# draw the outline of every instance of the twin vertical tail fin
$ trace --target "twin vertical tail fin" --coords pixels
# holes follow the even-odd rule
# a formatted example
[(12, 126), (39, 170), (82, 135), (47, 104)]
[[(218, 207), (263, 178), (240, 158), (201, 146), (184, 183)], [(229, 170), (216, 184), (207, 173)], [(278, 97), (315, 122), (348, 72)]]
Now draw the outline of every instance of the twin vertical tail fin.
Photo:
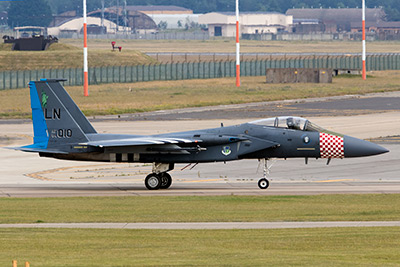
[(41, 152), (62, 153), (69, 150), (65, 147), (75, 144), (88, 141), (87, 134), (91, 134), (96, 133), (96, 131), (60, 83), (64, 79), (42, 79), (39, 81), (32, 81), (29, 83), (34, 133), (34, 144), (20, 148), (21, 150), (33, 152)]

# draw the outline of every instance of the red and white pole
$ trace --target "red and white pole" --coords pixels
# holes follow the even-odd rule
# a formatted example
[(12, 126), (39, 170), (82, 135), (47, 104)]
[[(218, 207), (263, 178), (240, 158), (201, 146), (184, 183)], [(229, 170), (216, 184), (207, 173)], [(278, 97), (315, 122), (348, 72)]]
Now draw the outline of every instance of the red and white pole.
[(239, 32), (239, 0), (236, 0), (236, 86), (239, 87), (240, 87), (240, 53)]
[(83, 19), (84, 17), (83, 24), (84, 42), (84, 46), (83, 50), (84, 54), (84, 96), (89, 96), (88, 87), (88, 68), (87, 49), (87, 15), (86, 0), (83, 0)]
[(366, 37), (365, 28), (365, 0), (362, 0), (362, 76), (363, 80), (366, 80), (366, 46), (365, 35)]

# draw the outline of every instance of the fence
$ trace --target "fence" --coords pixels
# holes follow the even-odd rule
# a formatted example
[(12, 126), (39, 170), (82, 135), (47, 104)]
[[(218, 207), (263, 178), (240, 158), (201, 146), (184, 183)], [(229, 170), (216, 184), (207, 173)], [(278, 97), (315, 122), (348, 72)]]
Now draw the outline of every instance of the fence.
[[(196, 32), (175, 31), (170, 32), (144, 33), (128, 33), (120, 32), (112, 34), (88, 34), (88, 39), (107, 39), (111, 40), (120, 39), (132, 39), (155, 40), (198, 40), (221, 39), (234, 39), (234, 37), (221, 37), (209, 36), (209, 32), (194, 31)], [(241, 38), (249, 40), (260, 40), (269, 41), (273, 40), (284, 41), (297, 41), (301, 40), (306, 41), (320, 41), (343, 40), (362, 40), (362, 33), (276, 33), (278, 34), (267, 33), (263, 34), (243, 34)], [(366, 33), (366, 41), (385, 40), (400, 40), (400, 33), (391, 33), (385, 32), (383, 33)], [(61, 38), (83, 39), (82, 33), (77, 33), (61, 33), (56, 37)], [(13, 35), (12, 31), (9, 35)]]
[[(89, 84), (140, 82), (145, 81), (168, 80), (201, 79), (232, 77), (236, 76), (235, 61), (209, 61), (207, 62), (189, 62), (147, 65), (129, 66), (114, 66), (89, 68)], [(329, 68), (343, 70), (355, 70), (363, 68), (360, 56), (316, 56), (294, 57), (287, 58), (282, 56), (276, 58), (245, 61), (241, 63), (241, 76), (264, 76), (267, 68)], [(71, 69), (30, 70), (26, 71), (8, 71), (0, 72), (0, 89), (9, 89), (26, 87), (28, 82), (32, 80), (38, 80), (42, 78), (66, 78), (67, 80), (63, 85), (74, 86), (83, 85), (83, 71), (80, 67)], [(367, 70), (400, 70), (400, 54), (388, 54), (386, 55), (371, 55), (367, 57)]]
[[(170, 32), (148, 33), (125, 33), (121, 32), (116, 34), (88, 34), (88, 39), (108, 39), (112, 40), (119, 39), (133, 39), (154, 40), (209, 40), (210, 38), (208, 32)], [(83, 39), (83, 34), (79, 33), (61, 33), (56, 37), (60, 38), (71, 39)]]

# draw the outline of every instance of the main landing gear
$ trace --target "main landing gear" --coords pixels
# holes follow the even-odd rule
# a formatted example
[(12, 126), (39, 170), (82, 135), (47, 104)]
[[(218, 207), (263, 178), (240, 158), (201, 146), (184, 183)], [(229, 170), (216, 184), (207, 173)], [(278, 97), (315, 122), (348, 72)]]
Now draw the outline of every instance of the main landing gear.
[(173, 170), (174, 166), (174, 164), (157, 163), (153, 163), (153, 172), (146, 177), (145, 180), (145, 185), (147, 189), (151, 190), (166, 189), (170, 187), (172, 183), (172, 179), (171, 175), (167, 173), (168, 171)]
[(262, 163), (263, 167), (263, 178), (262, 178), (258, 181), (258, 185), (260, 189), (267, 189), (269, 186), (269, 182), (267, 178), (270, 172), (270, 169), (272, 165), (268, 167), (268, 159), (262, 158), (264, 159), (259, 159), (261, 165)]

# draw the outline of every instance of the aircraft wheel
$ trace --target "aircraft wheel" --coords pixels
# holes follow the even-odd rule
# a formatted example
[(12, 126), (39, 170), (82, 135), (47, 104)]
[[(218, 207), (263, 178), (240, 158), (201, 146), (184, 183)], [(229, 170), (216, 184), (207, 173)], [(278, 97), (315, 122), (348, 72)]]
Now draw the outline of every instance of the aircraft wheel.
[(145, 185), (147, 189), (152, 190), (158, 190), (161, 186), (161, 177), (154, 173), (150, 173), (145, 179)]
[(161, 183), (160, 189), (167, 189), (171, 186), (172, 182), (172, 179), (171, 175), (166, 172), (162, 173), (160, 173)]
[(258, 181), (258, 185), (260, 189), (267, 189), (269, 186), (269, 181), (267, 179), (263, 178)]

